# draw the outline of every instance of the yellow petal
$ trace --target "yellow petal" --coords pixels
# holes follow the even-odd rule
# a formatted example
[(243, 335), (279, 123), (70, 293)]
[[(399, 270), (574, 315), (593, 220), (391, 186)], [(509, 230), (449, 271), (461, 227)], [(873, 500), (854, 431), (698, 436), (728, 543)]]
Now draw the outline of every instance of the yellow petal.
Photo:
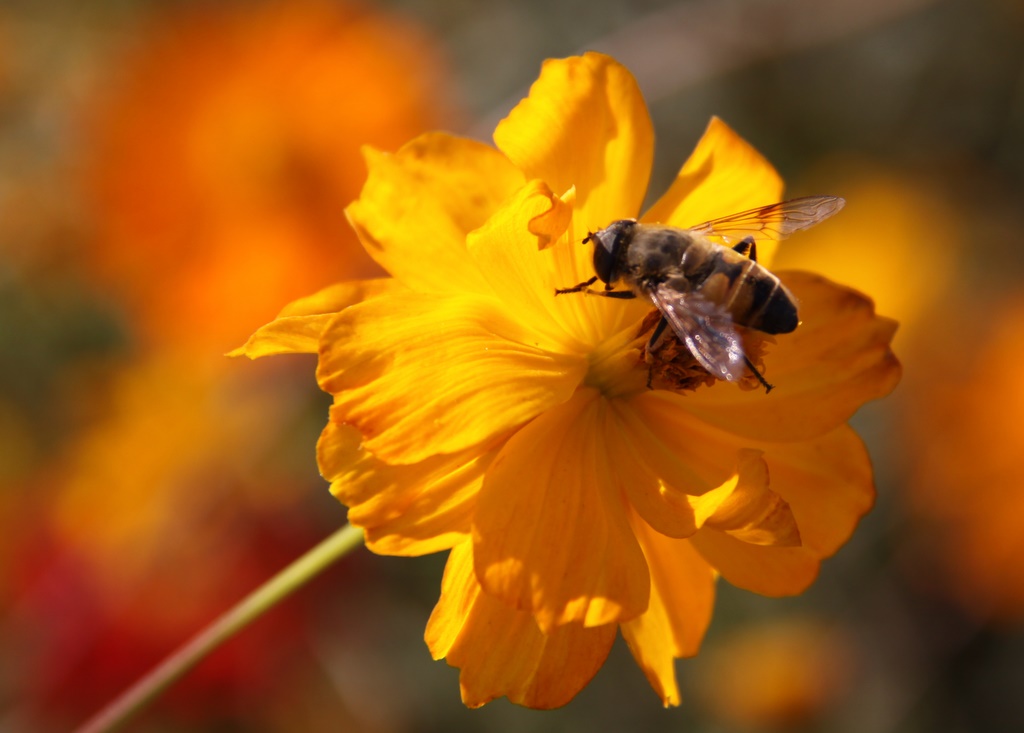
[[(710, 526), (704, 526), (689, 538), (708, 563), (735, 585), (767, 595), (786, 595), (803, 591), (816, 575), (819, 561), (811, 548), (757, 545)], [(741, 482), (730, 485), (726, 481), (737, 475), (736, 461), (748, 444), (739, 436), (701, 424), (685, 412), (686, 399), (670, 393), (654, 390), (633, 397), (632, 404), (648, 425), (657, 427), (660, 440), (672, 450), (679, 450), (696, 480), (706, 485), (719, 476), (726, 489), (720, 489), (729, 498), (729, 488), (736, 490)], [(755, 503), (755, 507), (774, 506), (773, 492), (764, 493), (763, 476), (758, 480), (759, 467), (749, 464), (744, 470), (755, 475), (747, 479), (765, 501)], [(783, 525), (772, 529), (783, 539), (790, 535), (795, 519), (787, 518)], [(772, 465), (770, 449), (764, 448), (769, 473)], [(662, 461), (653, 465), (668, 467), (667, 475), (673, 475), (671, 464)], [(773, 485), (771, 489), (785, 500), (787, 495)], [(768, 533), (762, 539), (778, 542), (776, 535)], [(764, 515), (772, 528), (772, 511)], [(755, 511), (752, 516), (756, 519), (763, 515)], [(697, 500), (695, 510), (701, 509)], [(744, 536), (744, 528), (737, 533)]]
[(346, 213), (367, 251), (383, 268), (409, 288), (423, 293), (479, 292), (483, 284), (479, 273), (466, 255), (465, 240), (467, 234), (485, 222), (502, 202), (523, 185), (524, 178), (501, 153), (484, 144), (441, 133), (429, 133), (415, 139), (392, 155), (367, 148), (364, 152), (370, 172), (359, 199), (346, 209)]
[(706, 523), (746, 542), (789, 546), (800, 544), (800, 535), (793, 515), (784, 499), (769, 488), (768, 471), (759, 451), (746, 449), (737, 443), (723, 443), (718, 451), (706, 437), (709, 429), (665, 400), (663, 392), (650, 391), (633, 396), (628, 402), (613, 401), (613, 411), (618, 419), (608, 429), (614, 431), (609, 454), (624, 480), (631, 504), (645, 521), (660, 533), (677, 538), (688, 537)]
[(742, 541), (758, 545), (797, 546), (801, 544), (799, 531), (794, 517), (787, 502), (777, 493), (769, 489), (768, 469), (760, 451), (744, 449), (740, 451), (736, 475), (721, 486), (697, 499), (698, 519), (703, 519), (702, 524), (726, 533)]
[(800, 594), (815, 580), (820, 565), (819, 560), (809, 548), (801, 547), (761, 546), (744, 542), (726, 533), (706, 526), (688, 540), (696, 548), (709, 564), (733, 585), (763, 595), (775, 597)]
[(472, 515), (484, 473), (496, 454), (498, 448), (475, 448), (449, 455), (432, 457), (415, 464), (393, 466), (382, 462), (362, 446), (362, 437), (354, 427), (342, 423), (332, 408), (332, 417), (317, 443), (317, 458), (322, 475), (331, 482), (331, 492), (349, 509), (347, 521), (364, 529), (366, 546), (378, 554), (412, 556), (426, 554), (450, 548), (469, 537)]
[(700, 496), (723, 484), (735, 475), (737, 449), (735, 444), (708, 446), (708, 425), (690, 415), (686, 408), (691, 395), (683, 397), (661, 390), (646, 390), (629, 398), (627, 411), (616, 402), (617, 413), (622, 417), (627, 433), (633, 437), (633, 444), (643, 462), (666, 483), (679, 492), (694, 496)]
[(633, 396), (627, 401), (613, 401), (613, 410), (618, 423), (610, 454), (621, 468), (619, 474), (633, 479), (625, 483), (630, 502), (648, 524), (663, 534), (678, 538), (691, 536), (705, 521), (744, 540), (762, 544), (799, 544), (799, 534), (793, 517), (784, 500), (769, 488), (767, 471), (757, 452), (748, 451), (740, 443), (719, 441), (717, 445), (708, 440), (708, 427), (685, 412), (668, 392), (646, 391)]
[(353, 304), (387, 291), (397, 286), (390, 278), (339, 283), (328, 287), (312, 295), (301, 298), (284, 307), (275, 320), (259, 328), (244, 345), (228, 353), (230, 357), (245, 356), (253, 360), (264, 356), (291, 353), (317, 353), (320, 336), (326, 328), (334, 314)]
[[(572, 187), (558, 197), (552, 208), (532, 221), (530, 225), (530, 231), (538, 237), (538, 249), (545, 249), (557, 242), (557, 237), (566, 232), (571, 225), (572, 217), (576, 203), (576, 187)], [(556, 231), (559, 235), (553, 235)]]
[(305, 353), (317, 354), (320, 337), (334, 315), (334, 313), (314, 315), (278, 318), (261, 327), (249, 337), (245, 344), (227, 353), (229, 357), (245, 356), (252, 359), (275, 355)]
[(653, 130), (644, 100), (632, 75), (609, 56), (588, 52), (585, 56), (546, 61), (528, 96), (498, 126), (494, 134), (495, 143), (527, 177), (543, 179), (556, 191), (566, 191), (575, 185), (577, 199), (576, 222), (595, 231), (615, 219), (636, 217), (645, 195), (653, 156)]
[(339, 282), (322, 289), (311, 295), (295, 300), (284, 307), (278, 314), (278, 318), (337, 313), (345, 308), (357, 303), (401, 287), (389, 278), (373, 279)]
[[(783, 190), (782, 180), (768, 161), (719, 118), (713, 117), (700, 141), (668, 190), (642, 217), (644, 221), (661, 223), (684, 228), (691, 227), (709, 220), (778, 202), (781, 198)], [(775, 248), (774, 243), (758, 243), (758, 258), (764, 264), (770, 264)]]
[[(645, 438), (637, 443), (661, 441), (668, 450), (679, 452), (680, 461), (687, 463), (695, 481), (734, 481), (736, 456), (753, 449), (761, 453), (767, 466), (770, 491), (786, 503), (799, 532), (800, 544), (817, 558), (828, 557), (849, 539), (857, 523), (872, 506), (874, 495), (870, 461), (861, 441), (847, 425), (811, 440), (783, 443), (753, 440), (700, 422), (685, 412), (686, 402), (669, 393), (655, 390), (634, 397), (630, 403), (643, 420), (630, 431)], [(649, 452), (649, 464), (668, 476), (676, 475), (671, 464), (660, 460), (657, 453)], [(658, 428), (643, 435), (644, 425)], [(699, 501), (693, 504), (695, 512), (699, 510)]]
[[(736, 457), (741, 445), (734, 441), (709, 442), (709, 427), (686, 412), (686, 399), (662, 390), (645, 390), (624, 401), (613, 402), (615, 416), (622, 422), (621, 443), (631, 448), (641, 466), (645, 467), (663, 484), (656, 502), (652, 497), (643, 498), (639, 491), (648, 487), (639, 480), (630, 486), (630, 501), (647, 523), (662, 533), (679, 537), (688, 536), (714, 512), (714, 507), (724, 500), (729, 491), (725, 484), (736, 486)], [(690, 531), (677, 533), (668, 521), (675, 522), (680, 530), (690, 526)], [(697, 501), (715, 490), (720, 491), (704, 501)]]
[(482, 226), (468, 236), (467, 245), (471, 257), (486, 280), (490, 292), (499, 293), (508, 310), (552, 342), (561, 344), (561, 350), (584, 353), (607, 332), (608, 324), (617, 321), (617, 311), (624, 311), (622, 302), (603, 298), (591, 298), (578, 294), (556, 297), (554, 290), (580, 282), (581, 272), (568, 264), (576, 261), (576, 255), (586, 249), (563, 240), (560, 246), (539, 251), (538, 245), (547, 240), (562, 239), (569, 222), (569, 206), (542, 181), (534, 180), (524, 186)]
[(561, 624), (575, 622), (590, 627), (634, 618), (648, 606), (649, 579), (644, 558), (626, 518), (627, 505), (608, 461), (608, 440), (603, 429), (602, 412), (608, 406), (595, 390), (585, 389), (577, 393), (568, 403), (548, 410), (516, 433), (507, 443), (487, 473), (478, 501), (473, 528), (477, 575), (486, 590), (518, 609), (533, 612), (542, 630), (549, 631)]
[(686, 540), (671, 539), (651, 529), (640, 518), (634, 518), (633, 524), (651, 572), (651, 596), (648, 610), (640, 616), (622, 625), (622, 633), (635, 659), (666, 706), (679, 705), (680, 697), (675, 676), (675, 658), (695, 656), (711, 619), (714, 601), (715, 572)]
[(821, 558), (829, 557), (850, 538), (858, 522), (873, 506), (875, 494), (870, 459), (860, 439), (852, 429), (845, 425), (827, 434), (811, 440), (791, 443), (758, 444), (764, 451), (771, 475), (771, 487), (786, 500), (799, 526), (802, 545)]
[(532, 180), (523, 187), (483, 225), (468, 236), (467, 243), (470, 257), (477, 265), (491, 291), (499, 294), (509, 310), (552, 339), (565, 342), (568, 349), (583, 352), (584, 348), (577, 340), (568, 336), (563, 312), (573, 307), (572, 299), (556, 298), (554, 291), (560, 286), (552, 265), (555, 255), (550, 251), (539, 251), (544, 243), (561, 238), (566, 232), (571, 215), (569, 207), (541, 180)]
[(608, 438), (608, 460), (616, 477), (623, 484), (631, 506), (660, 533), (674, 537), (689, 537), (699, 528), (688, 491), (699, 492), (694, 483), (681, 488), (676, 476), (667, 476), (668, 471), (658, 471), (663, 465), (650, 457), (663, 458), (674, 467), (686, 471), (685, 464), (674, 456), (631, 408), (627, 401), (613, 399), (606, 414), (604, 430)]
[(710, 424), (753, 439), (768, 441), (802, 440), (819, 436), (841, 425), (865, 402), (885, 395), (894, 388), (900, 377), (900, 365), (889, 347), (897, 325), (893, 321), (875, 315), (872, 302), (864, 295), (809, 273), (790, 272), (779, 275), (798, 299), (801, 323), (794, 333), (777, 336), (777, 344), (769, 347), (765, 358), (766, 378), (776, 387), (768, 396), (761, 390), (743, 390), (731, 384), (721, 383), (677, 399), (679, 406)]
[(455, 453), (501, 435), (547, 409), (567, 400), (586, 372), (585, 358), (549, 352), (537, 344), (536, 334), (509, 316), (497, 300), (475, 296), (426, 295), (406, 291), (355, 305), (336, 316), (322, 337), (318, 377), (321, 388), (333, 394), (339, 419), (356, 427), (363, 436), (363, 447), (387, 463), (417, 463), (433, 455)]
[(458, 640), (474, 606), (482, 593), (473, 571), (472, 542), (461, 542), (454, 546), (448, 557), (442, 579), (440, 597), (428, 621), (425, 631), (425, 640), (433, 658), (437, 660), (445, 658)]
[(471, 543), (464, 543), (453, 548), (445, 569), (440, 598), (428, 622), (425, 638), (435, 660), (446, 656), (448, 664), (460, 668), (460, 684), (463, 702), (470, 707), (478, 707), (497, 697), (506, 696), (513, 702), (532, 708), (549, 709), (565, 705), (587, 684), (604, 662), (616, 636), (616, 626), (611, 624), (595, 628), (584, 628), (577, 624), (563, 625), (548, 634), (542, 634), (530, 614), (512, 609), (482, 591), (474, 575)]

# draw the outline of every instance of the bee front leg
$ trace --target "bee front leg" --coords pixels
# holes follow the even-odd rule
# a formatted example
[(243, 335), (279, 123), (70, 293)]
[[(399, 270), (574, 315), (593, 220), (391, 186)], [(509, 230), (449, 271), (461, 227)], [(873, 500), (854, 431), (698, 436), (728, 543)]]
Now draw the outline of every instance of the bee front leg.
[(595, 277), (590, 280), (573, 287), (564, 289), (555, 289), (555, 296), (559, 295), (580, 292), (589, 295), (618, 299), (632, 299), (638, 297), (631, 291), (597, 290), (590, 289), (589, 286), (598, 279)]
[(584, 291), (586, 290), (597, 281), (598, 277), (596, 275), (587, 280), (569, 288), (559, 289), (555, 289), (555, 295), (574, 293)]

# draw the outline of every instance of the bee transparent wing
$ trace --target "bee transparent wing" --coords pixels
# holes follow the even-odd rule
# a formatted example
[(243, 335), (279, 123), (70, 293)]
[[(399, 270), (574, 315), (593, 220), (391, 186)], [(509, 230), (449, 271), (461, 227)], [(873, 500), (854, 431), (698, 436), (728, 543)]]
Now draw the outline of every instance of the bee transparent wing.
[(845, 199), (834, 196), (812, 196), (793, 199), (716, 219), (691, 227), (691, 231), (707, 236), (719, 237), (729, 243), (751, 236), (755, 240), (784, 238), (797, 231), (809, 228), (832, 216), (844, 207)]
[(734, 327), (730, 314), (723, 308), (697, 292), (680, 292), (663, 283), (648, 291), (654, 304), (665, 317), (676, 334), (700, 364), (716, 378), (731, 381), (737, 380), (743, 375), (745, 362), (741, 341)]

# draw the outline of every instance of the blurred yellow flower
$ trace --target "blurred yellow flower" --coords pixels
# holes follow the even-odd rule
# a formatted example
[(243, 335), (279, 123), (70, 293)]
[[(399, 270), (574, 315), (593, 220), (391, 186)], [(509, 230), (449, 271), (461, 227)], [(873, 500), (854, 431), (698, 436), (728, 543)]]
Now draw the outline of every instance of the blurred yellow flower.
[[(605, 55), (546, 61), (538, 82), (493, 134), (497, 148), (439, 133), (421, 136), (391, 155), (367, 148), (368, 181), (347, 213), (365, 248), (393, 278), (338, 286), (293, 304), (238, 351), (253, 358), (274, 353), (317, 352), (319, 385), (335, 399), (318, 447), (319, 466), (373, 551), (412, 556), (451, 548), (440, 597), (425, 633), (432, 655), (459, 667), (463, 702), (475, 707), (502, 695), (529, 707), (551, 708), (568, 702), (600, 668), (620, 627), (636, 659), (666, 706), (679, 703), (673, 659), (695, 654), (711, 615), (715, 577), (766, 595), (798, 594), (814, 579), (822, 559), (842, 545), (873, 501), (872, 473), (863, 445), (844, 423), (860, 405), (893, 389), (900, 367), (888, 346), (896, 324), (876, 316), (867, 298), (808, 273), (781, 274), (801, 304), (802, 326), (765, 348), (764, 363), (778, 389), (770, 395), (723, 382), (684, 393), (648, 388), (639, 330), (650, 307), (638, 301), (554, 296), (554, 289), (579, 283), (593, 273), (590, 248), (579, 244), (586, 232), (640, 213), (653, 157), (653, 131), (643, 99), (630, 72)], [(673, 184), (643, 219), (682, 227), (779, 200), (782, 182), (763, 157), (716, 118)]]
[(356, 196), (365, 174), (358, 146), (365, 142), (391, 148), (444, 121), (440, 59), (428, 38), (407, 21), (344, 3), (321, 0), (263, 0), (249, 3), (193, 4), (156, 14), (88, 107), (90, 124), (83, 178), (97, 232), (86, 262), (118, 298), (127, 302), (144, 339), (195, 345), (204, 353), (222, 353), (285, 302), (326, 284), (326, 273), (342, 271), (358, 278), (380, 273), (344, 221), (343, 207)]

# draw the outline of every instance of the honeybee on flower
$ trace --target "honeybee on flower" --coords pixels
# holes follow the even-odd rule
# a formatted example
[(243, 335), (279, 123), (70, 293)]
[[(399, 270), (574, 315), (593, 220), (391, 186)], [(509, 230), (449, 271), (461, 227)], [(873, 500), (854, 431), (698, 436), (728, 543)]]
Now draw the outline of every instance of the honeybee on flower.
[[(591, 251), (578, 245), (587, 233), (624, 219), (683, 228), (782, 199), (781, 180), (765, 159), (720, 120), (714, 119), (669, 190), (647, 212), (640, 212), (653, 157), (653, 130), (641, 93), (629, 72), (608, 56), (592, 54), (545, 62), (538, 82), (494, 132), (495, 147), (441, 133), (422, 135), (392, 154), (366, 149), (369, 178), (347, 214), (364, 247), (391, 278), (341, 284), (292, 304), (237, 351), (250, 357), (301, 352), (318, 354), (318, 383), (334, 400), (316, 451), (320, 469), (375, 553), (413, 556), (450, 549), (439, 601), (427, 625), (426, 641), (433, 656), (458, 667), (463, 701), (474, 707), (500, 696), (539, 709), (567, 703), (600, 668), (619, 630), (664, 705), (679, 704), (673, 660), (696, 654), (711, 615), (716, 577), (765, 595), (799, 594), (814, 579), (821, 561), (844, 543), (874, 499), (867, 452), (845, 421), (863, 402), (888, 394), (899, 378), (899, 365), (889, 347), (896, 324), (875, 314), (868, 298), (810, 273), (774, 272), (800, 305), (800, 326), (774, 343), (737, 333), (757, 369), (787, 385), (770, 397), (715, 378), (686, 390), (651, 388), (643, 354), (651, 302), (553, 295), (594, 275)], [(775, 242), (758, 242), (758, 263), (770, 267)]]

